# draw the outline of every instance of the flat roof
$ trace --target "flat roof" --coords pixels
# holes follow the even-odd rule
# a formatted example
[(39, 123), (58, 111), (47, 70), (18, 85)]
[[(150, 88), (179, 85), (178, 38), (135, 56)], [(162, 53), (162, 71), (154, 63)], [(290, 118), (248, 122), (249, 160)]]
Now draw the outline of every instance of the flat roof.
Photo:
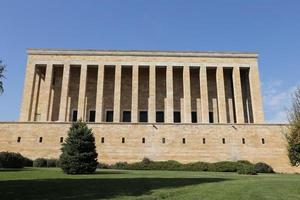
[(87, 50), (81, 49), (54, 49), (32, 48), (27, 48), (27, 55), (72, 55), (95, 56), (142, 56), (165, 57), (221, 57), (244, 58), (258, 58), (259, 53), (253, 52), (247, 52), (225, 51), (173, 51), (151, 50), (105, 50), (85, 49)]

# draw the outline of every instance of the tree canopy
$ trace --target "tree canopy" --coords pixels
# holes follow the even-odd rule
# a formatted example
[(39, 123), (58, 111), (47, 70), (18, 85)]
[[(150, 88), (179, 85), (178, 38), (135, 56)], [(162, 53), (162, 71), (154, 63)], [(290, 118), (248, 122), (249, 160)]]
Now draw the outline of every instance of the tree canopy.
[(5, 69), (5, 65), (3, 63), (1, 59), (0, 62), (0, 93), (1, 95), (4, 91), (3, 80), (5, 78), (4, 73)]
[(70, 174), (85, 174), (94, 173), (98, 164), (97, 159), (98, 154), (96, 153), (95, 139), (91, 129), (89, 129), (85, 123), (80, 121), (72, 124), (68, 132), (68, 136), (62, 146), (62, 154), (60, 155), (60, 159), (59, 164), (65, 173)]
[(288, 145), (288, 155), (292, 166), (299, 166), (300, 164), (300, 85), (292, 95), (292, 104), (288, 111), (288, 119), (290, 124), (289, 129), (289, 131), (287, 135)]

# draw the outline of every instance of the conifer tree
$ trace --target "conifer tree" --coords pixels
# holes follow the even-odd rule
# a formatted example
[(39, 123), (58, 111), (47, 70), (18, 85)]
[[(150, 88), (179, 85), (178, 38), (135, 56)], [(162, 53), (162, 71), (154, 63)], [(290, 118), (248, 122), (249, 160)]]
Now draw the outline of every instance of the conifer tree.
[(68, 132), (68, 136), (65, 141), (62, 145), (62, 154), (60, 155), (60, 159), (59, 164), (63, 171), (68, 174), (87, 174), (94, 173), (96, 169), (97, 165), (97, 157), (98, 155), (96, 151), (95, 140), (94, 135), (93, 137), (92, 129), (89, 129), (85, 123), (79, 121), (74, 123), (73, 123)]

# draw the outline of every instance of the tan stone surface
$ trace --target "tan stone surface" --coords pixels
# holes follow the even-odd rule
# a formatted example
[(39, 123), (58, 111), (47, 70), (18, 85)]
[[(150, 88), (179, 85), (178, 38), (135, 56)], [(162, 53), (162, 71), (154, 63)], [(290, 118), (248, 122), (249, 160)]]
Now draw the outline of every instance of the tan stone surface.
[(61, 95), (59, 111), (59, 121), (66, 121), (67, 119), (67, 114), (66, 116), (67, 111), (68, 97), (69, 87), (69, 83), (70, 75), (69, 77), (70, 71), (70, 65), (67, 64), (63, 66), (63, 77), (62, 84)]
[[(265, 162), (269, 164), (278, 172), (300, 172), (300, 168), (294, 168), (290, 167), (287, 155), (286, 142), (284, 134), (286, 127), (283, 125), (271, 125), (263, 124), (259, 125), (243, 124), (228, 125), (216, 124), (205, 124), (201, 125), (189, 124), (155, 124), (155, 128), (152, 124), (112, 123), (92, 123), (87, 125), (93, 129), (96, 139), (96, 144), (99, 155), (99, 161), (107, 163), (113, 163), (120, 161), (135, 162), (147, 157), (153, 160), (176, 160), (184, 163), (198, 161), (214, 162), (228, 160), (248, 160), (252, 162)], [(60, 137), (66, 138), (70, 123), (6, 123), (2, 122), (0, 125), (0, 151), (10, 151), (19, 152), (31, 158), (43, 157), (52, 158), (57, 158), (60, 153)], [(100, 143), (101, 136), (105, 138), (105, 144)], [(126, 138), (126, 143), (122, 144), (121, 140), (122, 136)], [(161, 140), (162, 137), (166, 138), (166, 143), (162, 145)], [(17, 144), (17, 137), (21, 137), (21, 142)], [(39, 137), (43, 137), (43, 142), (39, 144)], [(142, 137), (146, 138), (146, 144), (142, 143)], [(182, 144), (182, 138), (186, 138), (186, 144)], [(206, 144), (202, 144), (202, 138), (206, 138)], [(222, 144), (222, 138), (226, 138), (226, 144)], [(242, 138), (245, 138), (246, 143), (242, 145)], [(260, 141), (265, 138), (265, 145)]]
[(223, 67), (219, 66), (217, 68), (217, 88), (217, 95), (218, 109), (219, 123), (227, 123), (226, 108), (225, 88), (224, 79)]
[(236, 113), (236, 122), (239, 123), (244, 123), (244, 115), (242, 111), (245, 109), (243, 109), (242, 96), (241, 87), (240, 72), (239, 67), (234, 67), (233, 70), (233, 79), (234, 97), (234, 101), (236, 110), (235, 115)]

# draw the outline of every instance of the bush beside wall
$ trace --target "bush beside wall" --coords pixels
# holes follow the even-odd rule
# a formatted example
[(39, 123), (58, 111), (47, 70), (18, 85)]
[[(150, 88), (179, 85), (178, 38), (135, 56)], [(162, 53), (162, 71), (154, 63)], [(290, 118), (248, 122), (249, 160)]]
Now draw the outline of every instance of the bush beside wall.
[(42, 158), (38, 158), (34, 160), (33, 163), (33, 167), (58, 167), (59, 165), (58, 159), (50, 159)]
[(32, 160), (29, 159), (23, 156), (19, 153), (9, 152), (0, 152), (0, 168), (22, 168), (25, 166), (32, 166)]
[(248, 161), (244, 160), (239, 161), (235, 162), (231, 161), (225, 161), (213, 163), (199, 162), (184, 164), (172, 160), (166, 161), (152, 161), (148, 158), (144, 158), (141, 162), (130, 163), (124, 162), (118, 162), (112, 165), (108, 165), (103, 163), (99, 164), (99, 168), (103, 168), (108, 169), (108, 168), (115, 169), (138, 170), (158, 170), (181, 171), (199, 171), (222, 172), (237, 172), (240, 174), (245, 174), (254, 175), (258, 173), (274, 173), (273, 169), (268, 165), (264, 163), (259, 163), (255, 164), (255, 165)]

